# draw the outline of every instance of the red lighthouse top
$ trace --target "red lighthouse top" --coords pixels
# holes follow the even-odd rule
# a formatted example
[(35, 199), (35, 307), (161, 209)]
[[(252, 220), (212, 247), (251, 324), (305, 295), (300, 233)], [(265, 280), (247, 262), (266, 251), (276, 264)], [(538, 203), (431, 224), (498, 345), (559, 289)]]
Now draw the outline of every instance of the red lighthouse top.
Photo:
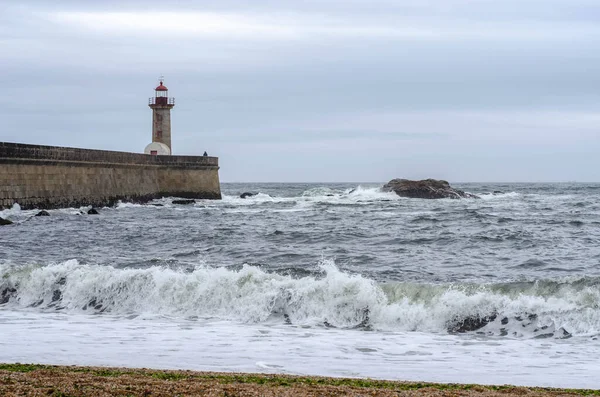
[(163, 81), (161, 79), (159, 86), (158, 85), (155, 89), (155, 91), (168, 91), (167, 87), (163, 85)]
[(149, 98), (149, 104), (151, 107), (155, 105), (168, 106), (172, 107), (175, 103), (174, 98), (168, 96), (168, 89), (163, 83), (163, 77), (161, 76), (159, 81), (159, 85), (155, 89), (155, 97)]

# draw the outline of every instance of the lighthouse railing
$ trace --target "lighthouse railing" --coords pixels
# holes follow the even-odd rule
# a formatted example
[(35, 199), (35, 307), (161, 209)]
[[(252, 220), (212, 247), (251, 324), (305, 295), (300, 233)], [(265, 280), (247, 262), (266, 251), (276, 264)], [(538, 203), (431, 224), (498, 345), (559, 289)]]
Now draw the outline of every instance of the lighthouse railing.
[(150, 97), (148, 103), (150, 105), (175, 105), (175, 98), (173, 97)]

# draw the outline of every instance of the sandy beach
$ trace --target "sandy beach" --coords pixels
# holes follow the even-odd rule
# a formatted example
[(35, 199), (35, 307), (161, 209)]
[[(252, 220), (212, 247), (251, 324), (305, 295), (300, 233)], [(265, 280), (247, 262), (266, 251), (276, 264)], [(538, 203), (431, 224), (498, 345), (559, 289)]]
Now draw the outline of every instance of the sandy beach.
[(600, 390), (518, 387), (507, 385), (495, 386), (467, 384), (444, 384), (417, 382), (399, 382), (365, 379), (292, 376), (275, 374), (226, 373), (97, 367), (57, 366), (26, 364), (0, 364), (0, 395), (5, 396), (210, 396), (487, 396), (571, 396), (600, 395)]

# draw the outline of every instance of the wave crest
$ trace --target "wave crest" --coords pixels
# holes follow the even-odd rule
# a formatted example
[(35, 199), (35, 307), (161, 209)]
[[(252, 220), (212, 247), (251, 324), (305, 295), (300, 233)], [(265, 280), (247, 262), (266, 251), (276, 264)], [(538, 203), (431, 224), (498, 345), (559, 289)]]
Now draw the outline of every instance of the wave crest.
[(442, 285), (407, 283), (380, 284), (363, 276), (350, 274), (339, 270), (331, 260), (320, 263), (321, 275), (296, 278), (263, 271), (259, 268), (246, 265), (239, 270), (198, 266), (190, 270), (159, 267), (140, 269), (119, 269), (109, 266), (87, 265), (71, 260), (63, 263), (45, 266), (20, 266), (0, 265), (0, 307), (28, 307), (34, 310), (57, 310), (78, 312), (109, 313), (117, 315), (145, 314), (181, 317), (216, 318), (253, 323), (282, 320), (295, 325), (320, 325), (336, 327), (429, 332), (477, 332), (489, 335), (524, 337), (563, 337), (573, 335), (596, 335), (600, 333), (600, 282), (594, 279), (480, 285), (472, 284)]

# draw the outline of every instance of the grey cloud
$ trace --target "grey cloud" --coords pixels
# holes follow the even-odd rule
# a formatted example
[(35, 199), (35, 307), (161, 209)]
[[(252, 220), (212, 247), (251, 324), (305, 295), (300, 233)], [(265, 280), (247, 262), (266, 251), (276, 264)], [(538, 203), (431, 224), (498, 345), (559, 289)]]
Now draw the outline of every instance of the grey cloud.
[[(223, 181), (349, 181), (381, 181), (396, 176), (437, 176), (453, 180), (598, 180), (600, 138), (594, 132), (599, 120), (594, 116), (600, 109), (600, 31), (594, 23), (600, 11), (596, 1), (465, 1), (358, 1), (170, 2), (168, 10), (162, 1), (115, 2), (25, 1), (6, 6), (0, 16), (0, 46), (5, 96), (0, 97), (0, 140), (133, 151), (141, 151), (149, 139), (150, 111), (145, 104), (161, 72), (178, 103), (173, 111), (174, 152), (198, 155), (205, 150), (221, 157)], [(239, 34), (167, 34), (148, 34), (146, 30), (101, 29), (54, 18), (59, 13), (167, 12), (177, 23), (177, 12), (214, 12), (277, 25), (279, 15), (302, 35), (278, 35), (276, 30)], [(398, 35), (409, 28), (436, 35)]]

